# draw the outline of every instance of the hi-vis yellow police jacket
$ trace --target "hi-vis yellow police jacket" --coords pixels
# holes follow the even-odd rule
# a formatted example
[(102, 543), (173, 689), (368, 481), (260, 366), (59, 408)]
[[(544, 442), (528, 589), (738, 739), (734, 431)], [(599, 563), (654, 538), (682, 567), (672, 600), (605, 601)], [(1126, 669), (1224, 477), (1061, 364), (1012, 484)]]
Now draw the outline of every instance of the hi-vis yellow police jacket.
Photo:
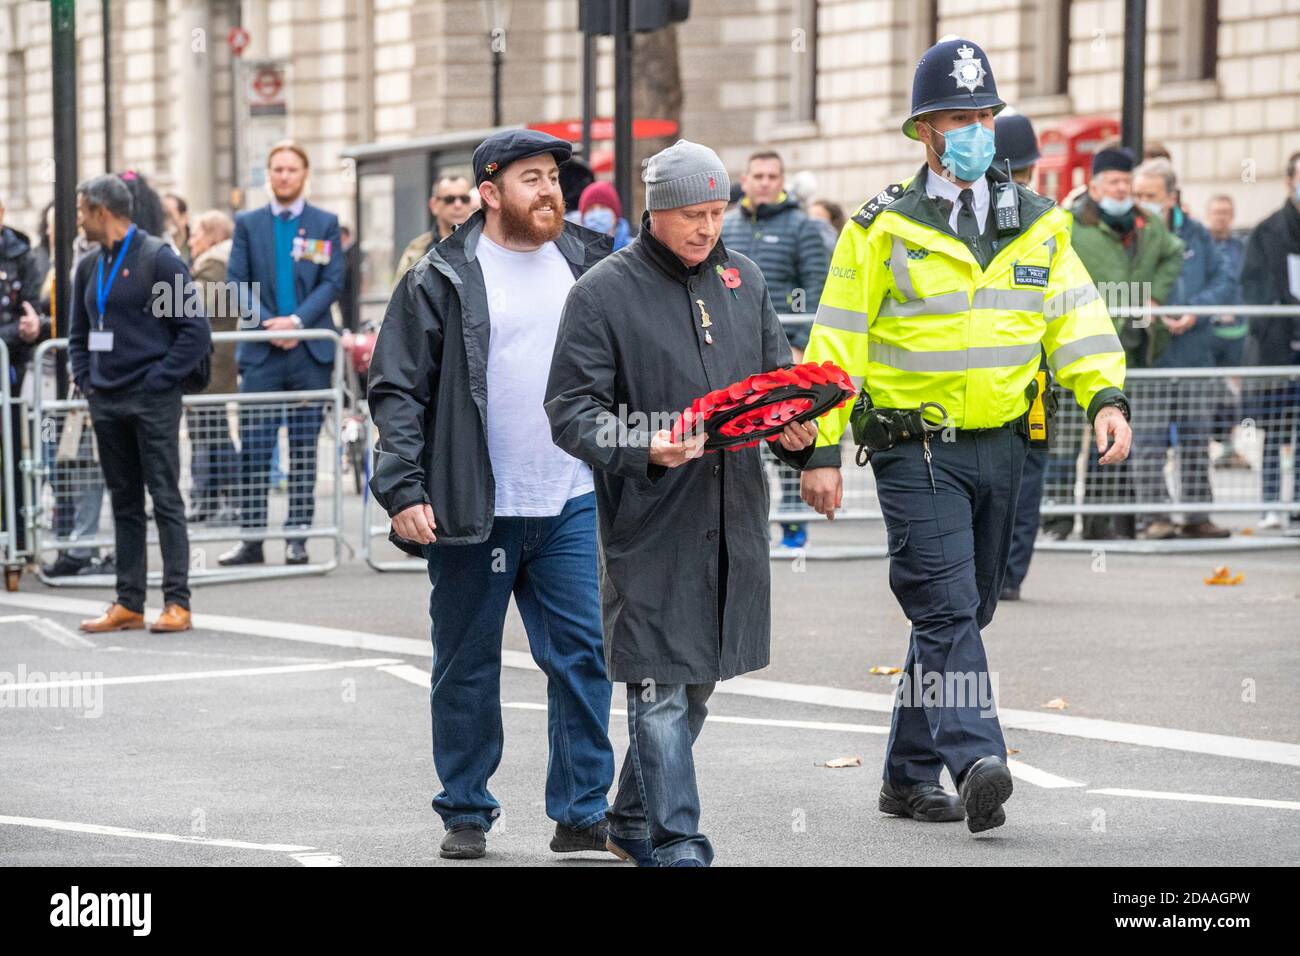
[[(1043, 348), (1057, 381), (1070, 390), (1092, 419), (1102, 406), (1123, 398), (1125, 356), (1103, 301), (1071, 243), (1071, 216), (1048, 199), (1018, 185), (1021, 231), (1003, 241), (984, 270), (965, 243), (944, 229), (937, 206), (925, 195), (926, 166), (917, 176), (888, 188), (863, 205), (839, 237), (804, 361), (834, 361), (866, 388), (876, 407), (915, 409), (926, 401), (939, 402), (948, 412), (948, 424), (958, 428), (993, 428), (1020, 417), (1030, 405), (1027, 390), (1039, 367)], [(807, 468), (839, 464), (839, 443), (852, 409), (847, 405), (821, 418), (817, 448)]]

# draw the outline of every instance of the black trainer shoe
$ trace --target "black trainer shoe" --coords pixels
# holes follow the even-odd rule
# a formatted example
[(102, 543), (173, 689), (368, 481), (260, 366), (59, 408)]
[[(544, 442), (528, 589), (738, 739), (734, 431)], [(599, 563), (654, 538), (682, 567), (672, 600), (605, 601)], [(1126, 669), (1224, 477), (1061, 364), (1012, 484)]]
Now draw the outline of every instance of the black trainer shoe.
[(290, 565), (300, 565), (308, 563), (309, 558), (305, 542), (298, 540), (293, 540), (286, 543), (285, 560), (285, 564)]
[(41, 565), (41, 573), (47, 577), (56, 578), (60, 577), (75, 576), (92, 563), (89, 559), (74, 558), (63, 552), (55, 561)]
[(1005, 813), (1002, 808), (1013, 792), (1013, 781), (1010, 771), (1003, 759), (996, 756), (988, 756), (976, 761), (962, 774), (958, 789), (965, 808), (968, 828), (972, 834), (1003, 825), (1005, 821)]
[(440, 845), (440, 857), (448, 859), (482, 859), (486, 853), (486, 834), (481, 828), (472, 824), (461, 824), (451, 828)]
[(966, 813), (959, 796), (947, 792), (937, 783), (926, 783), (895, 787), (886, 782), (882, 784), (878, 805), (881, 811), (888, 814), (907, 817), (924, 822), (953, 822), (962, 820)]
[(222, 566), (233, 566), (264, 563), (263, 548), (261, 542), (242, 542), (218, 558), (218, 564)]
[(560, 853), (591, 851), (612, 852), (607, 849), (608, 825), (607, 820), (601, 820), (592, 826), (582, 829), (573, 828), (557, 822), (555, 832), (550, 842), (550, 848), (553, 852)]

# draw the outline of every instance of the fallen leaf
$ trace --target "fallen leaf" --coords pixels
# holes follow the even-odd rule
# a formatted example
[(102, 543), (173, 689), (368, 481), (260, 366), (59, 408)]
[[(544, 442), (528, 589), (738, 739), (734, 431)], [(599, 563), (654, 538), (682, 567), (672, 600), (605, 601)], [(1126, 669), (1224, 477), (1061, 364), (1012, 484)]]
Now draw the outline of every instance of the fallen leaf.
[(845, 757), (831, 759), (819, 765), (831, 769), (835, 769), (861, 766), (861, 758), (857, 756)]
[(1245, 536), (1252, 536), (1255, 529), (1250, 527), (1246, 527), (1239, 530), (1238, 534)]
[(1013, 748), (1008, 748), (1007, 751), (1008, 756), (1019, 754), (1020, 750)]
[(1060, 710), (1064, 710), (1068, 708), (1068, 704), (1064, 698), (1056, 697), (1040, 706), (1047, 708)]
[(901, 673), (901, 668), (897, 667), (883, 666), (872, 666), (869, 672), (874, 675), (885, 676), (890, 676)]
[(1215, 585), (1232, 586), (1240, 584), (1244, 579), (1244, 573), (1232, 574), (1227, 565), (1215, 567), (1212, 577), (1203, 578), (1203, 582), (1207, 585)]

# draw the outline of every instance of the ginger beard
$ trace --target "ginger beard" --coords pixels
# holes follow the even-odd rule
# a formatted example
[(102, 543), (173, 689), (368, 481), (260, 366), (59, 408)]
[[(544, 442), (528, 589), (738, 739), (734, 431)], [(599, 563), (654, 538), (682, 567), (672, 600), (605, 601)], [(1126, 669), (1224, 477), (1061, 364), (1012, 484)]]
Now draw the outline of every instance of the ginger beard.
[[(499, 213), (502, 232), (512, 240), (528, 245), (539, 245), (556, 240), (563, 231), (565, 208), (563, 196), (557, 191), (551, 195), (537, 199), (526, 205), (512, 196), (510, 188), (504, 185), (499, 194), (501, 203)], [(547, 207), (551, 210), (549, 215), (539, 212)]]

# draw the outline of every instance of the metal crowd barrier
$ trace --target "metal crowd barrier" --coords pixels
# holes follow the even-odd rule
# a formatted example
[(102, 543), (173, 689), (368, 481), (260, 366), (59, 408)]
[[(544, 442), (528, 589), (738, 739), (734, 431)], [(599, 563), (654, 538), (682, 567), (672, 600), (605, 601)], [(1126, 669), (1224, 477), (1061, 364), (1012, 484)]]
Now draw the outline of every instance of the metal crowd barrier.
[[(1286, 530), (1288, 508), (1300, 512), (1294, 476), (1300, 460), (1300, 366), (1188, 369), (1132, 369), (1125, 384), (1134, 409), (1134, 448), (1129, 461), (1119, 466), (1097, 467), (1091, 427), (1071, 394), (1058, 387), (1059, 408), (1049, 452), (1042, 516), (1071, 516), (1076, 535), (1085, 515), (1185, 516), (1203, 511), (1211, 515), (1280, 514), (1283, 533), (1270, 536), (1236, 528), (1231, 539), (1148, 541), (1107, 540), (1108, 550), (1168, 551), (1225, 550), (1300, 546), (1300, 539)], [(843, 504), (832, 524), (809, 508), (799, 498), (798, 473), (781, 465), (765, 447), (762, 454), (768, 471), (771, 524), (807, 523), (808, 544), (797, 550), (782, 547), (778, 536), (771, 547), (772, 558), (841, 559), (886, 557), (883, 528), (868, 532), (863, 525), (882, 521), (871, 467), (858, 468), (847, 432), (842, 450)], [(1115, 315), (1136, 318), (1186, 314), (1276, 318), (1300, 315), (1300, 307), (1238, 306), (1170, 306), (1112, 310)], [(367, 489), (364, 493), (361, 554), (373, 569), (425, 571), (422, 560), (385, 559), (376, 554), (374, 539), (388, 536), (387, 516), (377, 511)], [(1101, 542), (1086, 539), (1058, 542), (1040, 538), (1038, 548), (1089, 551)], [(811, 315), (782, 315), (782, 325), (809, 324)], [(1278, 488), (1277, 495), (1266, 495), (1265, 472)], [(371, 473), (373, 451), (367, 439), (366, 475)], [(1217, 462), (1209, 459), (1211, 445), (1224, 449)]]
[[(201, 522), (188, 524), (191, 553), (190, 584), (220, 583), (327, 573), (341, 562), (343, 542), (343, 506), (340, 431), (343, 419), (343, 353), (338, 335), (327, 330), (245, 331), (213, 333), (214, 344), (287, 339), (332, 341), (336, 349), (330, 387), (312, 390), (224, 394), (202, 393), (184, 396), (181, 441), (181, 489), (191, 511), (205, 502), (212, 512)], [(94, 561), (115, 546), (112, 522), (105, 515), (105, 490), (86, 399), (46, 400), (46, 352), (66, 347), (66, 338), (43, 342), (32, 359), (36, 378), (29, 428), (31, 457), (22, 464), (28, 484), (28, 541), (34, 558), (51, 551), (93, 561), (88, 573), (54, 577), (38, 572), (43, 583), (58, 587), (103, 587), (114, 585), (113, 573), (94, 573)], [(330, 558), (299, 565), (264, 564), (220, 567), (205, 547), (213, 542), (263, 542), (273, 539), (329, 540), (332, 544)], [(315, 457), (312, 488), (299, 487), (297, 496), (287, 476), (283, 496), (271, 480), (265, 488), (242, 480), (239, 453), (252, 434), (270, 450), (279, 449), (279, 468), (289, 477), (294, 456), (305, 463)], [(150, 571), (150, 587), (161, 583), (161, 571)], [(148, 524), (148, 543), (158, 543), (152, 520)], [(202, 476), (194, 475), (195, 450), (199, 450)], [(265, 500), (265, 521), (255, 518)], [(327, 506), (325, 515), (314, 514), (319, 504)], [(282, 427), (289, 433), (287, 442), (279, 439)], [(241, 527), (241, 519), (254, 522), (247, 528)], [(202, 485), (196, 498), (196, 480)]]
[(19, 437), (13, 434), (11, 409), (14, 398), (11, 391), (9, 350), (5, 342), (0, 339), (0, 506), (4, 509), (0, 513), (0, 565), (4, 570), (6, 590), (16, 590), (22, 566), (17, 537), (16, 478), (14, 463), (16, 459), (15, 440)]

